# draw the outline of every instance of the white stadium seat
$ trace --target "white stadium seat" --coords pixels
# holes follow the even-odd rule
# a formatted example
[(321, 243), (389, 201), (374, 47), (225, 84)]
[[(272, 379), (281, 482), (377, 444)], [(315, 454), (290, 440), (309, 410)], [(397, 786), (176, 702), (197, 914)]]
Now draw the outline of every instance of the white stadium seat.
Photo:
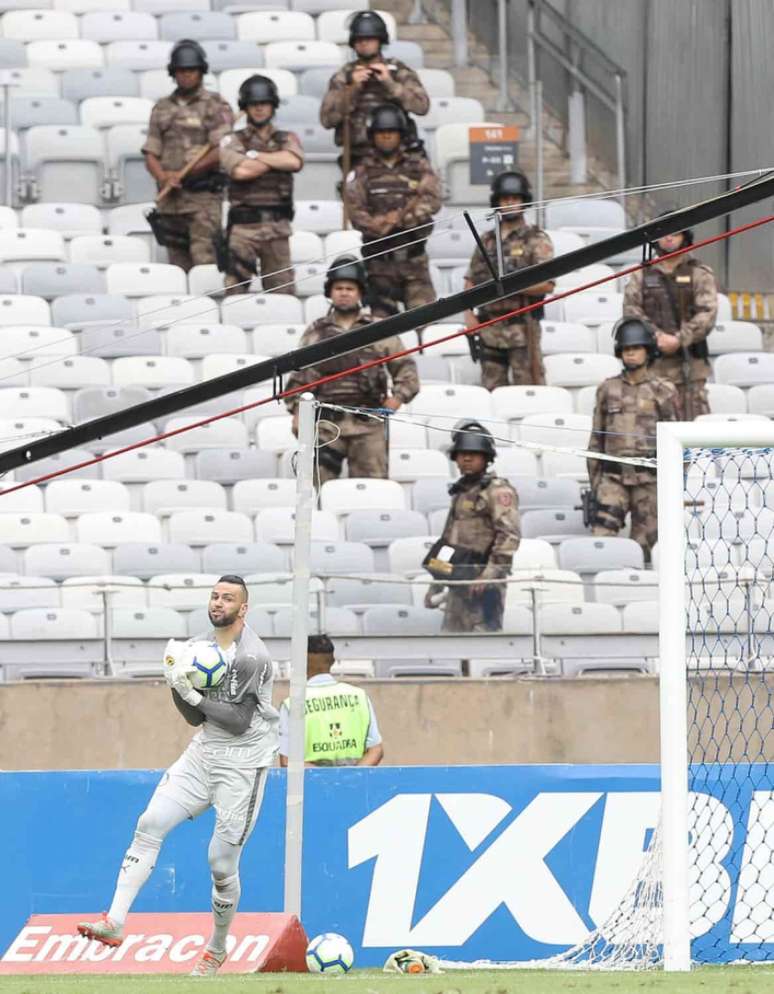
[(80, 37), (104, 44), (129, 38), (136, 40), (156, 40), (158, 36), (158, 27), (156, 19), (148, 13), (126, 10), (119, 11), (100, 8), (84, 14), (80, 21)]
[(78, 19), (71, 13), (66, 11), (38, 9), (10, 11), (4, 14), (0, 20), (0, 29), (4, 38), (15, 39), (25, 42), (41, 40), (77, 39), (79, 35)]
[(152, 101), (141, 97), (121, 97), (95, 96), (82, 101), (80, 108), (80, 115), (82, 124), (101, 129), (123, 124), (138, 124), (147, 125), (153, 105)]
[[(393, 448), (391, 436), (389, 456), (389, 479), (401, 483), (413, 482), (419, 479), (437, 478), (448, 481), (450, 474), (450, 469), (448, 460), (444, 454), (438, 450), (413, 448)], [(392, 437), (394, 425), (390, 425), (390, 432)]]
[(126, 483), (144, 483), (148, 481), (168, 479), (175, 480), (182, 478), (186, 472), (183, 454), (160, 446), (146, 446), (141, 449), (130, 451), (106, 460), (103, 464), (103, 475), (105, 479), (117, 480)]
[(138, 512), (120, 512), (102, 511), (82, 513), (76, 522), (76, 533), (79, 542), (110, 547), (137, 540), (141, 535), (143, 542), (161, 542), (161, 527), (157, 518), (149, 514)]
[[(71, 239), (80, 236), (96, 236), (102, 231), (102, 219), (100, 211), (92, 204), (65, 202), (63, 203), (51, 203), (31, 204), (24, 207), (21, 212), (21, 229), (47, 229), (47, 235), (56, 230), (65, 239)], [(89, 260), (74, 260), (71, 255), (71, 261), (91, 261)]]
[(204, 357), (213, 353), (229, 353), (240, 354), (247, 352), (247, 338), (243, 329), (235, 325), (215, 324), (211, 325), (190, 323), (175, 323), (166, 330), (165, 337), (167, 354), (191, 359)]
[(98, 545), (91, 544), (71, 543), (68, 539), (48, 541), (44, 538), (39, 540), (42, 544), (31, 544), (23, 553), (24, 572), (28, 575), (44, 575), (59, 581), (77, 575), (105, 574), (111, 571), (110, 554)]
[(4, 574), (0, 576), (0, 612), (6, 613), (29, 608), (57, 608), (61, 606), (60, 592), (54, 580), (46, 577), (25, 576)]
[(107, 603), (111, 609), (145, 607), (147, 603), (147, 593), (142, 581), (134, 576), (109, 574), (101, 576), (87, 576), (67, 578), (63, 581), (61, 588), (62, 608), (84, 610), (100, 616), (105, 608), (104, 591), (109, 591)]
[(742, 388), (774, 383), (774, 354), (759, 352), (744, 353), (740, 352), (716, 356), (714, 363), (714, 376), (717, 383), (734, 385)]
[(618, 375), (621, 368), (620, 361), (612, 356), (583, 353), (566, 353), (555, 355), (546, 355), (544, 359), (547, 385), (573, 388), (597, 385), (607, 378)]
[(313, 66), (337, 67), (344, 61), (343, 54), (338, 46), (329, 41), (305, 41), (285, 40), (271, 42), (265, 46), (265, 64), (267, 68), (282, 68), (291, 71), (300, 71)]
[[(279, 545), (293, 545), (295, 533), (295, 507), (278, 508), (271, 507), (259, 511), (255, 518), (255, 538), (259, 541), (272, 542)], [(339, 526), (335, 515), (331, 511), (313, 510), (311, 534), (312, 540), (327, 541), (337, 541), (340, 537)]]
[(164, 607), (182, 611), (193, 610), (206, 606), (211, 588), (218, 580), (218, 574), (190, 573), (192, 574), (173, 573), (151, 576), (148, 585), (148, 602), (150, 607)]
[(50, 306), (42, 297), (19, 295), (0, 295), (0, 327), (17, 326), (41, 326), (50, 325)]
[(195, 546), (201, 546), (217, 542), (251, 542), (253, 538), (253, 524), (248, 516), (239, 512), (215, 509), (187, 509), (173, 512), (169, 517), (168, 526), (169, 540)]
[(539, 606), (556, 603), (569, 604), (584, 603), (584, 591), (583, 582), (579, 574), (569, 570), (547, 568), (549, 569), (523, 568), (512, 570), (511, 581), (507, 586), (505, 603), (507, 610), (518, 605), (530, 605), (532, 601), (531, 589), (536, 590), (536, 601)]
[[(162, 293), (143, 297), (137, 301), (137, 325), (141, 328), (165, 330), (179, 322), (201, 322), (205, 324), (217, 324), (219, 320), (219, 310), (216, 301), (187, 294)], [(173, 270), (178, 268), (171, 266)]]
[(262, 44), (279, 41), (315, 41), (315, 21), (309, 14), (296, 11), (253, 11), (237, 15), (237, 33), (240, 40), (255, 41)]
[(150, 389), (190, 385), (194, 380), (193, 369), (188, 361), (180, 357), (164, 356), (130, 356), (113, 360), (112, 368), (113, 382), (116, 386), (144, 386)]
[(491, 395), (495, 418), (513, 421), (519, 421), (529, 415), (545, 413), (572, 413), (572, 395), (567, 389), (555, 386), (529, 386), (513, 385), (496, 388)]
[(70, 411), (66, 394), (56, 388), (38, 387), (15, 388), (5, 387), (0, 389), (0, 418), (48, 418), (64, 423), (70, 423)]
[(131, 297), (143, 297), (155, 294), (170, 294), (183, 296), (187, 295), (187, 283), (185, 273), (179, 267), (167, 264), (152, 263), (148, 264), (116, 263), (108, 267), (106, 274), (109, 293)]
[(15, 262), (40, 261), (62, 261), (66, 259), (66, 251), (62, 234), (58, 231), (36, 228), (13, 228), (0, 231), (0, 263)]
[(66, 519), (60, 515), (41, 512), (35, 513), (30, 512), (22, 513), (5, 512), (0, 514), (0, 544), (13, 548), (21, 548), (40, 543), (61, 543), (70, 541), (70, 530)]
[(87, 611), (75, 609), (45, 609), (30, 608), (15, 612), (11, 617), (11, 637), (15, 640), (78, 640), (93, 639), (97, 637), (97, 622), (95, 617)]
[(102, 138), (98, 130), (82, 125), (66, 126), (42, 125), (29, 128), (25, 138), (27, 171), (32, 177), (36, 199), (44, 201), (55, 201), (61, 198), (62, 191), (77, 191), (85, 203), (95, 204), (100, 202), (104, 175), (104, 148)]
[[(167, 41), (157, 41), (127, 40), (112, 42), (105, 46), (105, 61), (107, 66), (120, 66), (134, 71), (155, 70), (161, 65), (165, 65), (168, 61), (171, 44)], [(134, 0), (135, 9), (139, 9), (137, 0)], [(170, 93), (173, 88), (170, 81)]]
[(74, 237), (69, 246), (69, 257), (72, 262), (89, 262), (103, 269), (115, 263), (146, 264), (150, 262), (150, 251), (147, 243), (140, 239), (129, 236), (93, 234)]
[(595, 327), (605, 322), (618, 320), (622, 313), (624, 295), (601, 289), (587, 291), (571, 295), (562, 302), (565, 320), (590, 325)]
[(454, 78), (451, 73), (444, 69), (426, 68), (417, 69), (417, 74), (429, 97), (434, 98), (450, 98), (455, 96), (455, 83)]
[(339, 515), (347, 514), (359, 509), (400, 509), (406, 507), (406, 493), (399, 483), (391, 479), (387, 480), (356, 478), (342, 480), (331, 480), (323, 484), (320, 490), (320, 505), (323, 510)]
[(35, 40), (26, 45), (28, 61), (31, 66), (41, 66), (54, 71), (64, 71), (71, 68), (101, 68), (104, 64), (104, 57), (102, 47), (94, 41), (82, 39), (71, 40)]
[[(235, 418), (224, 418), (167, 439), (166, 443), (169, 448), (181, 452), (196, 453), (199, 449), (212, 448), (242, 448), (247, 446), (247, 432), (244, 424)], [(166, 424), (165, 431), (172, 431), (196, 423), (200, 418), (188, 415), (171, 418)]]
[(243, 328), (251, 328), (264, 323), (278, 323), (299, 324), (303, 322), (303, 312), (301, 303), (291, 294), (241, 294), (225, 299), (221, 306), (222, 323), (238, 325)]
[(551, 201), (546, 205), (544, 223), (546, 228), (552, 228), (598, 226), (620, 229), (626, 228), (626, 217), (622, 206), (616, 201), (594, 197), (582, 199), (563, 198)]
[(596, 330), (580, 324), (565, 322), (541, 321), (541, 348), (544, 355), (553, 355), (561, 353), (597, 353), (597, 335)]
[(104, 480), (59, 479), (51, 481), (46, 488), (46, 510), (67, 517), (76, 517), (82, 513), (97, 511), (128, 511), (130, 507), (130, 495), (128, 489), (120, 482)]

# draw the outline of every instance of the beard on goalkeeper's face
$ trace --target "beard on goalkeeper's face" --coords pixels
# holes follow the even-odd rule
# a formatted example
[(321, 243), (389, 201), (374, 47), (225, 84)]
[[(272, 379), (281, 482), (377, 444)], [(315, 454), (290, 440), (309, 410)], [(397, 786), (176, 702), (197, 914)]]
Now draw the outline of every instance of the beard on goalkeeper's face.
[(224, 607), (219, 605), (214, 610), (209, 608), (208, 613), (209, 619), (214, 628), (222, 628), (229, 627), (238, 619), (240, 606), (235, 606), (230, 612)]

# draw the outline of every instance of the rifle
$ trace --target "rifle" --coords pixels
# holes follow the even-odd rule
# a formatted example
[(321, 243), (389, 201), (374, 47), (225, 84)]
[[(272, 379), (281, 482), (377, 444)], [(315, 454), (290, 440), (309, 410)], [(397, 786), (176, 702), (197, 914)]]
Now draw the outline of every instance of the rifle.
[(346, 95), (345, 99), (344, 114), (342, 125), (343, 144), (342, 149), (342, 167), (343, 177), (341, 194), (343, 213), (343, 228), (346, 230), (350, 228), (349, 210), (344, 189), (344, 185), (351, 170), (351, 132), (350, 117), (352, 105), (352, 84), (347, 84), (345, 88)]

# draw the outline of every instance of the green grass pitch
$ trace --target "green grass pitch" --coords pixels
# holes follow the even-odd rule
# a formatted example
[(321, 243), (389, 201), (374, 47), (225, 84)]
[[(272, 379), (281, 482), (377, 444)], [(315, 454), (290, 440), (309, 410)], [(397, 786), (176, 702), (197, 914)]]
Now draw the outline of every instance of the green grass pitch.
[(772, 994), (774, 990), (774, 967), (741, 966), (728, 968), (700, 968), (688, 974), (559, 972), (549, 971), (456, 971), (437, 976), (412, 977), (387, 975), (374, 971), (355, 970), (343, 977), (322, 977), (310, 975), (274, 975), (224, 976), (206, 980), (166, 975), (144, 976), (54, 976), (0, 977), (0, 993), (5, 994), (163, 994), (200, 994), (205, 990), (218, 994), (377, 994), (565, 994), (646, 994), (662, 992), (670, 994)]

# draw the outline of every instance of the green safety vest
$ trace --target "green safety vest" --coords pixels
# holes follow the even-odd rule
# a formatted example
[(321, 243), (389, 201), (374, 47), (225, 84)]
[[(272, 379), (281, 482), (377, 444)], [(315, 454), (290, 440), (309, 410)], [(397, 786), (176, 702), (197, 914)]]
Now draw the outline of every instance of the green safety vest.
[[(370, 712), (367, 695), (363, 689), (344, 683), (307, 686), (305, 698), (305, 762), (331, 764), (344, 760), (359, 760), (365, 752), (365, 745), (370, 723)], [(282, 703), (289, 708), (289, 697)]]

